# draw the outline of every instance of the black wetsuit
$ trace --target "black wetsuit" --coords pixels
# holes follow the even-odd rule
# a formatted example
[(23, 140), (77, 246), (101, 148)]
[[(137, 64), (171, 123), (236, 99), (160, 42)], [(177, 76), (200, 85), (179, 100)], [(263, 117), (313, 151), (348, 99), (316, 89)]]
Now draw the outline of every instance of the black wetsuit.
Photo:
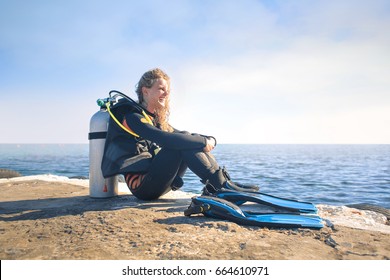
[[(129, 186), (130, 191), (137, 197), (144, 200), (150, 200), (155, 199), (173, 189), (181, 187), (182, 178), (187, 167), (190, 169), (204, 181), (208, 180), (219, 168), (215, 158), (209, 153), (202, 152), (206, 144), (207, 136), (204, 136), (176, 130), (170, 133), (161, 130), (158, 123), (150, 124), (146, 121), (140, 110), (125, 99), (121, 99), (111, 110), (115, 116), (120, 122), (128, 125), (139, 137), (135, 137), (124, 130), (110, 118), (102, 164), (103, 176), (106, 178), (118, 174), (128, 175), (129, 174), (142, 174), (139, 186), (132, 188)], [(144, 110), (153, 120), (154, 115)]]

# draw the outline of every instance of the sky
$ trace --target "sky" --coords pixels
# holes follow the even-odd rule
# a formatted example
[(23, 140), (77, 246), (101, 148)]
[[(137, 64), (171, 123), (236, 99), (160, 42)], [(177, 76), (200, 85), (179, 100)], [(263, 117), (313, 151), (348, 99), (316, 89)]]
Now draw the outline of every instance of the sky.
[(300, 144), (390, 144), (390, 0), (359, 1), (259, 0), (202, 0), (84, 1), (0, 0), (0, 95), (2, 102), (0, 113), (3, 130), (0, 136), (0, 143), (88, 143), (89, 120), (99, 108), (95, 103), (98, 98), (106, 97), (111, 89), (119, 90), (136, 99), (135, 86), (144, 72), (156, 67), (163, 69), (172, 79), (170, 124), (178, 129), (215, 136), (219, 143)]

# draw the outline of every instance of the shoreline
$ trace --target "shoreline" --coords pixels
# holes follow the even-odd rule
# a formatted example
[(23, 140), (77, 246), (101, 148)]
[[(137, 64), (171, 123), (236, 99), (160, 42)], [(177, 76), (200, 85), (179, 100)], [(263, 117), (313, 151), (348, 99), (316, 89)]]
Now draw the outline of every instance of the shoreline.
[(201, 259), (208, 260), (212, 259), (327, 260), (347, 259), (380, 260), (390, 259), (390, 226), (386, 225), (387, 220), (385, 216), (375, 212), (351, 208), (344, 206), (318, 205), (320, 217), (324, 219), (327, 225), (322, 230), (298, 229), (271, 229), (259, 227), (240, 226), (232, 222), (217, 220), (201, 216), (185, 217), (183, 212), (189, 205), (192, 194), (179, 191), (169, 193), (159, 200), (148, 202), (141, 201), (132, 196), (123, 182), (119, 184), (119, 196), (106, 199), (94, 199), (89, 197), (88, 180), (49, 175), (19, 177), (8, 179), (0, 179), (2, 194), (0, 201), (0, 259), (86, 259), (90, 260), (101, 259)]

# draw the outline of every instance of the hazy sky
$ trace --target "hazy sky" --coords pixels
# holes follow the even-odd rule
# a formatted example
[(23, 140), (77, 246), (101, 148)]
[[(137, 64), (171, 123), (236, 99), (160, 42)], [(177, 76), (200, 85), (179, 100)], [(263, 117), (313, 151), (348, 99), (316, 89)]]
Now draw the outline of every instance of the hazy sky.
[(390, 143), (390, 0), (328, 1), (195, 0), (91, 1), (58, 1), (0, 0), (0, 94), (2, 103), (0, 115), (3, 122), (0, 143), (87, 143), (90, 118), (97, 109), (96, 98), (106, 97), (109, 90), (117, 89), (135, 98), (134, 86), (144, 72), (155, 67), (163, 68), (172, 78), (171, 112), (170, 123), (176, 128), (215, 136), (222, 143)]

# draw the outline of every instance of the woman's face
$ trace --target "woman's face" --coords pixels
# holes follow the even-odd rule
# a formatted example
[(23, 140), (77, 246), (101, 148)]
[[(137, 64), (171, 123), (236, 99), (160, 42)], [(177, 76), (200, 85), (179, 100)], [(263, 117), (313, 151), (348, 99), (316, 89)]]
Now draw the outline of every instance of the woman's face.
[(165, 107), (167, 102), (168, 102), (169, 92), (169, 85), (167, 81), (165, 79), (159, 78), (154, 83), (152, 87), (150, 88), (143, 87), (143, 95), (144, 99), (146, 102), (148, 111), (153, 112), (158, 108), (161, 107)]

